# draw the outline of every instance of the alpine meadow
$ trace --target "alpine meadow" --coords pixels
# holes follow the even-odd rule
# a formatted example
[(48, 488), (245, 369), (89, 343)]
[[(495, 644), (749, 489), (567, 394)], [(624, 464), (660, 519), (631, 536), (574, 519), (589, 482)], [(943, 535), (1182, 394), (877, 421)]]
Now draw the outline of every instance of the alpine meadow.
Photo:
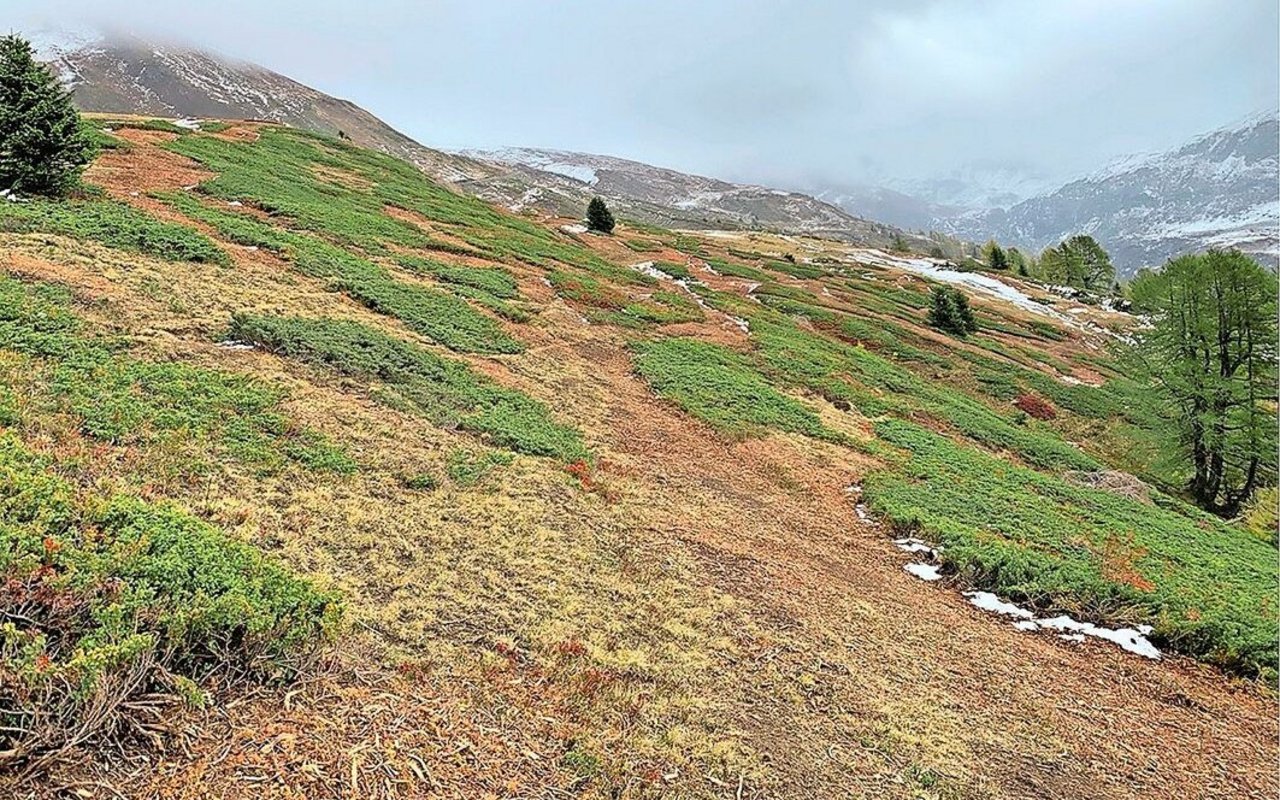
[[(893, 798), (931, 800), (1272, 798), (1280, 794), (1279, 427), (1280, 117), (1271, 111), (1168, 152), (1070, 172), (1111, 147), (1167, 149), (1229, 103), (1222, 96), (1173, 127), (1168, 121), (1235, 74), (1241, 103), (1274, 84), (1204, 32), (1243, 37), (1275, 16), (1259, 2), (1224, 8), (1193, 2), (1158, 19), (1136, 5), (1103, 36), (1085, 3), (1002, 7), (1000, 49), (986, 49), (996, 12), (982, 4), (690, 7), (467, 6), (291, 9), (232, 1), (225, 9), (123, 2), (100, 30), (86, 1), (0, 38), (0, 797), (53, 798)], [(308, 64), (322, 83), (367, 96), (416, 136), (469, 148), (426, 147), (358, 106), (302, 84)], [(1144, 36), (1167, 35), (1187, 60), (1165, 75)], [(1108, 113), (1057, 133), (1079, 90)], [(648, 165), (641, 157), (720, 173), (741, 183)], [(1068, 38), (1101, 63), (1087, 68), (1062, 53)], [(1280, 35), (1256, 43), (1280, 71)], [(497, 146), (512, 135), (540, 148)]]

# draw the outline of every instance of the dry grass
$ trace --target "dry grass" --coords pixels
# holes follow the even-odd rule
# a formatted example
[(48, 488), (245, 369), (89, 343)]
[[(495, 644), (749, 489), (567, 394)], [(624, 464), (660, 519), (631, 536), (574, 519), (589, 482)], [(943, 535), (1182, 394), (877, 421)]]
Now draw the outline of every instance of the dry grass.
[[(300, 276), (270, 254), (227, 245), (232, 269), (154, 261), (52, 236), (0, 237), (5, 270), (73, 286), (83, 303), (77, 310), (98, 329), (126, 333), (139, 353), (251, 373), (287, 388), (286, 414), (336, 439), (361, 465), (354, 476), (254, 476), (229, 470), (197, 486), (159, 483), (151, 456), (81, 442), (72, 429), (51, 423), (38, 437), (41, 450), (75, 456), (88, 481), (146, 486), (348, 595), (351, 628), (329, 668), (294, 689), (255, 693), (173, 719), (163, 752), (137, 745), (54, 773), (40, 792), (163, 797), (945, 797), (949, 798), (1275, 796), (1275, 701), (1177, 658), (1154, 665), (1102, 647), (1075, 648), (998, 625), (956, 597), (908, 577), (882, 531), (857, 523), (844, 490), (876, 464), (853, 449), (786, 434), (729, 443), (653, 396), (632, 371), (625, 330), (589, 323), (540, 283), (541, 269), (509, 264), (523, 295), (546, 306), (531, 323), (507, 327), (528, 346), (520, 355), (465, 358), (477, 370), (546, 402), (581, 429), (599, 461), (588, 482), (548, 460), (520, 457), (469, 488), (446, 478), (450, 453), (483, 450), (478, 440), (390, 408), (367, 385), (322, 375), (266, 353), (222, 350), (213, 344), (234, 311), (349, 318), (430, 347), (408, 329)], [(120, 198), (169, 217), (145, 193), (187, 185), (190, 163), (153, 147), (105, 157), (93, 175)], [(742, 347), (742, 333), (717, 311), (679, 332)], [(614, 263), (685, 259), (677, 250), (638, 255), (612, 239), (583, 237)], [(806, 397), (828, 425), (856, 439), (866, 436), (867, 420)], [(408, 489), (404, 478), (424, 473), (440, 479), (436, 490)], [(714, 288), (745, 293), (745, 281), (706, 274)]]

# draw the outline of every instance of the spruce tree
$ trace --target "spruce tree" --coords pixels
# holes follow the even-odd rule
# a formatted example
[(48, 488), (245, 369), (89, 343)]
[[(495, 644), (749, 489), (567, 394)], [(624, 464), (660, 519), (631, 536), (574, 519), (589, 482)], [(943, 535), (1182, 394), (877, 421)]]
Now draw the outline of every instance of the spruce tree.
[(37, 61), (30, 43), (18, 35), (0, 36), (0, 187), (21, 195), (62, 195), (75, 185), (92, 152), (91, 142), (81, 127), (79, 115), (72, 105), (70, 95), (49, 68)]
[(931, 299), (931, 305), (928, 315), (928, 321), (932, 326), (956, 336), (963, 337), (978, 330), (978, 324), (965, 294), (959, 290), (951, 287), (941, 286), (933, 289)]
[(988, 264), (991, 269), (1003, 271), (1007, 270), (1009, 266), (1009, 258), (1004, 249), (994, 240), (990, 240), (984, 249)]
[(613, 216), (602, 199), (595, 196), (589, 203), (587, 210), (587, 223), (590, 230), (611, 234), (615, 226), (615, 221)]

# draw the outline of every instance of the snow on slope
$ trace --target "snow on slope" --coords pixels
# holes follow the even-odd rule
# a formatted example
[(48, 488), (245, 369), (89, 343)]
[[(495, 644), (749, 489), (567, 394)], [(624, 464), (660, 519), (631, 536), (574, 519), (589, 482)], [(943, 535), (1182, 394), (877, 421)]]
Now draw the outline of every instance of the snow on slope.
[(1176, 254), (1216, 247), (1237, 247), (1274, 266), (1280, 262), (1280, 111), (1258, 113), (1230, 126), (1205, 134), (1170, 152), (1123, 157), (1094, 173), (1051, 192), (1016, 204), (1008, 210), (958, 216), (940, 223), (953, 233), (980, 240), (989, 236), (1037, 250), (1079, 232), (1093, 234), (1111, 253), (1121, 275), (1131, 275), (1143, 266), (1157, 266)]

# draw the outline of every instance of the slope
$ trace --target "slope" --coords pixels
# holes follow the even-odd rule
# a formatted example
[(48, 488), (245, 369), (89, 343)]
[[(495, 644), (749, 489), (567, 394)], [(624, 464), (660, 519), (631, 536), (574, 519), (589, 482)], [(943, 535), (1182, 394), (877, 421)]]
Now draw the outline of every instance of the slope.
[[(697, 235), (623, 226), (614, 238), (570, 234), (448, 192), (405, 163), (334, 140), (260, 123), (231, 123), (192, 133), (143, 119), (105, 118), (95, 122), (112, 143), (87, 176), (108, 195), (67, 204), (3, 206), (4, 274), (40, 311), (24, 318), (37, 334), (66, 313), (135, 362), (179, 365), (259, 381), (278, 397), (266, 446), (230, 453), (241, 427), (183, 425), (158, 412), (119, 435), (89, 423), (103, 403), (92, 382), (63, 397), (57, 351), (30, 352), (32, 337), (3, 339), (5, 431), (75, 485), (167, 501), (345, 599), (347, 623), (323, 663), (286, 682), (255, 685), (204, 675), (205, 705), (153, 689), (112, 736), (82, 745), (30, 789), (149, 796), (417, 796), (986, 797), (1273, 796), (1277, 706), (1265, 688), (1177, 654), (1186, 653), (1246, 676), (1274, 669), (1274, 547), (1200, 515), (1158, 490), (1171, 481), (1150, 454), (1160, 427), (1141, 384), (1119, 373), (1103, 347), (1127, 317), (1063, 302), (1051, 310), (974, 293), (983, 330), (960, 342), (923, 326), (930, 262), (827, 241), (744, 232)], [(1148, 661), (1103, 643), (1026, 632), (981, 611), (951, 588), (987, 587), (1044, 613), (1069, 612), (1100, 624), (1151, 624), (1164, 657)], [(904, 571), (899, 526), (941, 545), (941, 586), (923, 583)], [(1107, 464), (1152, 482), (1150, 504), (1070, 483)], [(258, 461), (303, 434), (346, 456)], [(1027, 418), (1012, 403), (1032, 394), (1057, 409), (1053, 419)], [(117, 397), (145, 396), (146, 383), (110, 383)], [(1043, 296), (1031, 285), (1005, 284), (1012, 297)], [(167, 382), (179, 398), (198, 383)]]
[(421, 145), (350, 101), (337, 99), (263, 67), (184, 46), (147, 40), (126, 34), (93, 32), (79, 34), (52, 32), (36, 37), (42, 56), (56, 68), (73, 91), (77, 107), (90, 112), (126, 112), (146, 116), (269, 120), (333, 136), (340, 131), (357, 143), (409, 161), (436, 179), (493, 203), (559, 214), (578, 215), (593, 192), (605, 195), (635, 220), (677, 227), (762, 227), (785, 232), (819, 234), (881, 246), (891, 243), (896, 235), (915, 238), (890, 226), (856, 218), (807, 195), (737, 185), (618, 159), (572, 154), (576, 157), (610, 162), (602, 184), (585, 183), (514, 157), (515, 149), (503, 157), (482, 153), (447, 153)]

